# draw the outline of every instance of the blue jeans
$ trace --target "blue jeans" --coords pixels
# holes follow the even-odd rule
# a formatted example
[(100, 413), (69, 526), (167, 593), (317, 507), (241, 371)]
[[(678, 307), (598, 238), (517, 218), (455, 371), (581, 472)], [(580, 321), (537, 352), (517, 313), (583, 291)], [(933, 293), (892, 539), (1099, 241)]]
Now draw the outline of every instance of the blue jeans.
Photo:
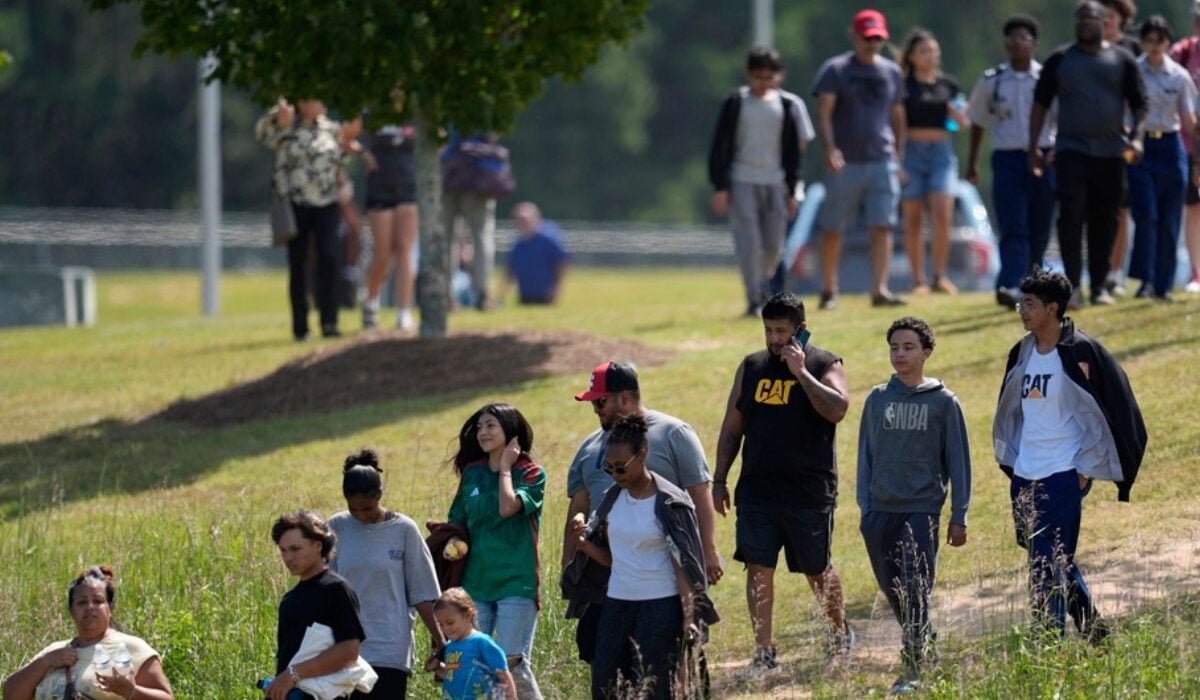
[(1099, 616), (1082, 575), (1074, 561), (1078, 541), (1082, 510), (1082, 500), (1088, 490), (1080, 488), (1076, 471), (1072, 469), (1054, 474), (1041, 480), (1031, 481), (1014, 475), (1010, 487), (1018, 543), (1028, 551), (1030, 571), (1029, 585), (1035, 620), (1061, 631), (1065, 628), (1065, 619), (1068, 611), (1080, 632), (1085, 632)]
[(936, 513), (896, 513), (868, 512), (862, 517), (860, 528), (875, 577), (902, 629), (902, 659), (907, 670), (917, 671), (934, 634), (930, 618), (930, 598), (935, 580), (939, 538), (940, 516)]
[(523, 661), (511, 668), (520, 700), (541, 700), (542, 696), (532, 671), (531, 660), (532, 645), (537, 623), (538, 611), (534, 600), (522, 597), (507, 597), (495, 602), (475, 601), (477, 610), (476, 625), (480, 631), (491, 636), (508, 657), (521, 657)]
[(591, 687), (593, 700), (605, 700), (611, 697), (627, 697), (623, 691), (613, 692), (616, 681), (638, 687), (650, 677), (653, 684), (648, 695), (639, 693), (628, 697), (647, 697), (664, 700), (673, 698), (673, 677), (679, 657), (683, 622), (681, 598), (677, 596), (641, 601), (630, 601), (608, 598), (603, 606), (599, 623), (595, 656), (592, 665)]
[(1020, 281), (1035, 266), (1042, 267), (1044, 254), (1049, 241), (1054, 211), (1056, 178), (1054, 168), (1046, 168), (1041, 178), (1037, 178), (1029, 171), (1027, 153), (1023, 150), (996, 150), (992, 155), (994, 210), (999, 230), (999, 250), (1001, 265), (996, 286), (1010, 289), (1018, 287)]
[(1156, 138), (1146, 137), (1144, 144), (1144, 158), (1128, 169), (1131, 211), (1135, 227), (1129, 271), (1129, 276), (1142, 280), (1158, 295), (1166, 294), (1173, 288), (1176, 264), (1176, 252), (1180, 231), (1187, 176), (1187, 156), (1178, 133)]

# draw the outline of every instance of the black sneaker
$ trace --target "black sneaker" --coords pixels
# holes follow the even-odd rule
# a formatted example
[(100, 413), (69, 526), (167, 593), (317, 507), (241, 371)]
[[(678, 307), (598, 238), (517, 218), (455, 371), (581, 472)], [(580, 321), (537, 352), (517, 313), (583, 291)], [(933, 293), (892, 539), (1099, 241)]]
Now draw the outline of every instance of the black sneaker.
[(341, 337), (341, 333), (336, 326), (323, 326), (322, 331), (322, 336), (325, 338), (336, 338)]
[(818, 308), (821, 310), (832, 310), (837, 308), (837, 293), (832, 291), (823, 291), (821, 294)]
[(757, 648), (749, 666), (737, 674), (737, 680), (742, 681), (756, 680), (781, 673), (782, 669), (777, 661), (775, 646), (761, 647)]
[(1018, 304), (1020, 300), (1019, 295), (1019, 290), (1009, 289), (1002, 287), (996, 289), (995, 296), (997, 304), (1009, 310), (1016, 310)]
[(889, 292), (879, 294), (872, 295), (871, 304), (874, 307), (894, 307), (903, 306), (907, 303), (904, 299)]

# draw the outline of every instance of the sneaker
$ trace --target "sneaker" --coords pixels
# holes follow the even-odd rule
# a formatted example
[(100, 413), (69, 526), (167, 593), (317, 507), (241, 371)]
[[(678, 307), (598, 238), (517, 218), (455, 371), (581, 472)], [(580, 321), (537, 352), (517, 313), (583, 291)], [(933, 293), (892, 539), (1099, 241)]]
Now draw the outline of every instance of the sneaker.
[(919, 681), (919, 677), (906, 673), (898, 678), (892, 685), (889, 691), (889, 696), (909, 695), (917, 692), (920, 686)]
[(827, 640), (827, 656), (825, 668), (827, 673), (844, 667), (849, 663), (856, 641), (856, 636), (849, 624), (845, 623), (844, 631), (839, 633), (829, 633)]
[(341, 334), (337, 327), (333, 325), (324, 325), (322, 328), (322, 337), (327, 338), (336, 338), (341, 337)]
[(369, 299), (363, 303), (362, 310), (362, 324), (364, 330), (372, 330), (378, 328), (378, 323), (379, 303), (378, 299), (372, 300)]
[(872, 295), (871, 304), (874, 307), (896, 307), (906, 305), (906, 301), (900, 297), (888, 292)]
[(1067, 310), (1077, 310), (1082, 309), (1083, 305), (1082, 293), (1079, 289), (1075, 289), (1067, 305)]
[(1096, 647), (1101, 646), (1107, 638), (1111, 635), (1112, 631), (1107, 621), (1101, 617), (1097, 617), (1090, 621), (1084, 634), (1089, 645)]
[(1153, 294), (1153, 300), (1163, 303), (1173, 303), (1174, 299), (1169, 292), (1166, 292), (1161, 294), (1157, 293)]
[(1191, 279), (1185, 286), (1183, 290), (1187, 293), (1200, 293), (1200, 277)]
[(761, 311), (761, 307), (758, 303), (754, 302), (749, 302), (745, 311), (744, 316), (748, 317), (758, 317)]
[(958, 288), (948, 278), (942, 277), (936, 277), (933, 286), (933, 291), (937, 293), (949, 294), (953, 295), (958, 293)]
[(1102, 289), (1098, 294), (1094, 294), (1091, 298), (1091, 304), (1095, 306), (1113, 306), (1116, 302), (1115, 298), (1105, 289)]
[(411, 309), (401, 309), (396, 312), (396, 326), (398, 330), (405, 331), (411, 331), (415, 329), (416, 325)]
[(837, 308), (837, 296), (836, 292), (830, 291), (823, 291), (820, 296), (819, 307), (820, 310), (832, 310)]
[(1143, 282), (1135, 294), (1135, 298), (1142, 299), (1150, 298), (1153, 294), (1153, 290), (1150, 284)]
[(1113, 296), (1118, 297), (1123, 297), (1127, 295), (1127, 291), (1123, 284), (1121, 277), (1116, 273), (1110, 273), (1106, 278), (1104, 285), (1106, 291)]
[(749, 666), (737, 674), (737, 680), (742, 681), (756, 680), (781, 673), (782, 669), (777, 660), (775, 646), (761, 647), (757, 648)]
[(1014, 289), (999, 287), (994, 294), (998, 305), (1006, 308), (1011, 311), (1015, 310), (1020, 299), (1020, 290)]

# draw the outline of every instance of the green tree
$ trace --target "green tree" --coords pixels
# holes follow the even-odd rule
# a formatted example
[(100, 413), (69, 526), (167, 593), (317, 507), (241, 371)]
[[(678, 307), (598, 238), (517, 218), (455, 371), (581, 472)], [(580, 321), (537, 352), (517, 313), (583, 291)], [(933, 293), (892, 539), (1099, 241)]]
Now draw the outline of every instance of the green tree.
[[(425, 137), (418, 140), (418, 185), (421, 220), (420, 304), (423, 336), (443, 336), (446, 331), (451, 265), (449, 234), (440, 223), (440, 172), (434, 135), (449, 124), (464, 132), (503, 130), (510, 126), (522, 109), (542, 92), (547, 77), (577, 80), (608, 43), (626, 41), (639, 26), (649, 0), (589, 0), (580, 3), (555, 0), (352, 0), (233, 0), (218, 3), (189, 0), (88, 0), (94, 10), (125, 4), (139, 5), (144, 31), (137, 49), (175, 55), (213, 55), (219, 63), (210, 77), (245, 89), (265, 104), (282, 95), (314, 95), (345, 115), (367, 108), (375, 121), (411, 118)], [(399, 84), (406, 95), (400, 114), (395, 113), (390, 93)]]

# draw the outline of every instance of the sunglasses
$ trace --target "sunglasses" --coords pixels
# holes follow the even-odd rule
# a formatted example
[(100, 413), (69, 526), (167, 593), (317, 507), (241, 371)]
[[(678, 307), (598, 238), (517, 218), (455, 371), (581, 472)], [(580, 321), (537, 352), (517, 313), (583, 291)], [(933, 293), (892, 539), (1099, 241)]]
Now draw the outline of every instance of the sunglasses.
[(629, 466), (638, 456), (638, 454), (634, 454), (620, 466), (614, 467), (607, 464), (603, 465), (602, 470), (609, 475), (617, 475), (624, 476), (628, 470)]

